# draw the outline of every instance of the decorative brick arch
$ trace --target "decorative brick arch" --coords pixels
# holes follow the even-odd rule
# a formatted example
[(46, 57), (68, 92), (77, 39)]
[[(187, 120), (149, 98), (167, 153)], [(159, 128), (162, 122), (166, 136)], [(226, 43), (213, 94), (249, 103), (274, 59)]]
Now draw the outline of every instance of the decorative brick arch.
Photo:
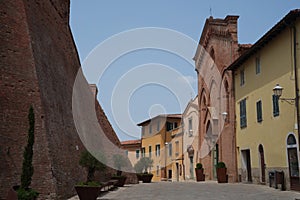
[[(227, 16), (223, 19), (215, 19), (212, 17), (207, 18), (201, 35), (198, 48), (194, 57), (197, 70), (201, 69), (202, 72), (207, 72), (205, 78), (201, 77), (204, 76), (198, 70), (198, 84), (199, 106), (199, 150), (201, 150), (201, 142), (203, 142), (206, 132), (206, 128), (208, 121), (212, 119), (206, 108), (204, 113), (202, 106), (203, 96), (205, 93), (206, 105), (212, 107), (214, 103), (219, 103), (216, 105), (220, 108), (216, 114), (219, 120), (225, 110), (228, 113), (227, 118), (229, 123), (225, 123), (224, 126), (219, 123), (221, 130), (221, 134), (218, 140), (219, 148), (218, 148), (220, 160), (226, 163), (229, 176), (229, 182), (237, 182), (237, 170), (235, 132), (233, 118), (234, 120), (234, 97), (232, 91), (232, 72), (226, 71), (226, 67), (230, 65), (238, 56), (237, 25), (238, 16)], [(206, 157), (200, 158), (203, 164), (209, 179), (213, 179), (213, 174), (214, 166), (212, 166), (212, 157), (209, 153)], [(214, 61), (212, 66), (210, 62), (204, 62), (208, 59), (203, 55), (207, 55)], [(226, 99), (226, 105), (222, 103), (225, 97)], [(213, 96), (209, 91), (217, 93)], [(202, 52), (206, 50), (206, 54)], [(209, 73), (213, 71), (215, 73)], [(220, 78), (218, 79), (218, 74)]]

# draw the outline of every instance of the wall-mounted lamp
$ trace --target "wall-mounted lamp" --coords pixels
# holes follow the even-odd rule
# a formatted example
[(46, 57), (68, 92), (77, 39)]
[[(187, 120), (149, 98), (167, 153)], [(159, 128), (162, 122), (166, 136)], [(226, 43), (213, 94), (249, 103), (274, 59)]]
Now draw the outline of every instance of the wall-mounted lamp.
[(295, 98), (280, 98), (282, 95), (283, 89), (285, 89), (278, 84), (276, 84), (276, 85), (273, 89), (273, 94), (278, 97), (278, 99), (286, 101), (289, 103), (291, 103), (295, 101)]
[[(296, 108), (297, 116), (297, 122), (298, 138), (300, 141), (300, 130), (299, 126), (300, 122), (300, 118), (299, 101), (299, 88), (296, 73), (297, 75), (297, 69), (295, 66), (295, 89), (296, 97), (294, 98), (280, 98), (282, 94), (283, 88), (278, 83), (273, 89), (273, 94), (279, 98), (277, 99), (283, 100), (289, 103), (290, 104), (294, 104)], [(298, 143), (299, 147), (300, 147), (300, 142), (299, 145)]]
[(225, 110), (225, 112), (222, 112), (221, 114), (225, 122), (227, 122), (227, 118), (228, 114)]
[(278, 98), (282, 95), (283, 87), (282, 88), (279, 84), (275, 84), (277, 85), (273, 88), (273, 91), (274, 95), (278, 97)]

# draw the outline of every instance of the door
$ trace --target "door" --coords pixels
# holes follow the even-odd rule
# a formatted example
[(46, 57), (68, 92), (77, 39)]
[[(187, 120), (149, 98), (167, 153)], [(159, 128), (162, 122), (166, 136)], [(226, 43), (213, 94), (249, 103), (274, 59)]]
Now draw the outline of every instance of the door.
[(252, 182), (252, 178), (251, 167), (251, 163), (250, 150), (246, 150), (246, 162), (247, 172), (247, 176), (248, 182)]
[(215, 180), (217, 177), (216, 171), (216, 167), (215, 167), (219, 160), (219, 149), (218, 144), (216, 144), (213, 150), (213, 176)]
[(168, 170), (168, 179), (172, 180), (172, 170)]
[(265, 166), (264, 151), (263, 147), (260, 143), (259, 148), (260, 161), (261, 175), (261, 182), (264, 183), (265, 183)]
[(288, 156), (289, 172), (290, 180), (291, 190), (295, 190), (300, 191), (299, 166), (298, 159), (297, 146), (295, 136), (292, 134), (291, 133), (288, 137), (287, 142), (287, 150)]
[(251, 163), (250, 152), (249, 148), (248, 150), (242, 150), (241, 152), (243, 165), (245, 169), (246, 167), (246, 181), (251, 182), (252, 182)]
[(179, 171), (180, 173), (179, 164), (180, 163), (176, 163), (176, 180), (178, 183), (179, 179), (179, 174), (180, 176)]
[(193, 159), (194, 159), (192, 155), (190, 158), (189, 156), (190, 162), (190, 179), (194, 179), (194, 166)]

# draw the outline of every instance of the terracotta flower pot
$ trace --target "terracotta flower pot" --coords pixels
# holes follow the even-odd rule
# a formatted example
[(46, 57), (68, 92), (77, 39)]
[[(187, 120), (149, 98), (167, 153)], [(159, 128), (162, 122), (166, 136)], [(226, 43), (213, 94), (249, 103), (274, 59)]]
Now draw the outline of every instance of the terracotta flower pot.
[(151, 182), (153, 175), (154, 174), (139, 174), (138, 176), (139, 180), (140, 180), (144, 183), (151, 183)]
[(199, 169), (195, 168), (196, 178), (197, 182), (201, 181), (205, 181), (205, 176), (203, 167), (202, 169)]
[(116, 177), (112, 177), (112, 179), (117, 180), (119, 181), (115, 184), (115, 186), (119, 187), (123, 187), (125, 184), (125, 182), (127, 178), (126, 176), (114, 176)]
[(99, 195), (101, 190), (101, 186), (75, 186), (75, 189), (78, 195), (80, 200), (96, 200)]
[(227, 168), (217, 168), (217, 177), (218, 183), (226, 183), (228, 182), (227, 177)]

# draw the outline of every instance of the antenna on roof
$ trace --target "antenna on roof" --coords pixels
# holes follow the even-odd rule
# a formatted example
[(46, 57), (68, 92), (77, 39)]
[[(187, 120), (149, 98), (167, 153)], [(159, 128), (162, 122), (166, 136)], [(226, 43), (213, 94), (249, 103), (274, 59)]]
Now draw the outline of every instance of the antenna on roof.
[(210, 6), (209, 12), (210, 10), (210, 16), (212, 16), (212, 7)]

